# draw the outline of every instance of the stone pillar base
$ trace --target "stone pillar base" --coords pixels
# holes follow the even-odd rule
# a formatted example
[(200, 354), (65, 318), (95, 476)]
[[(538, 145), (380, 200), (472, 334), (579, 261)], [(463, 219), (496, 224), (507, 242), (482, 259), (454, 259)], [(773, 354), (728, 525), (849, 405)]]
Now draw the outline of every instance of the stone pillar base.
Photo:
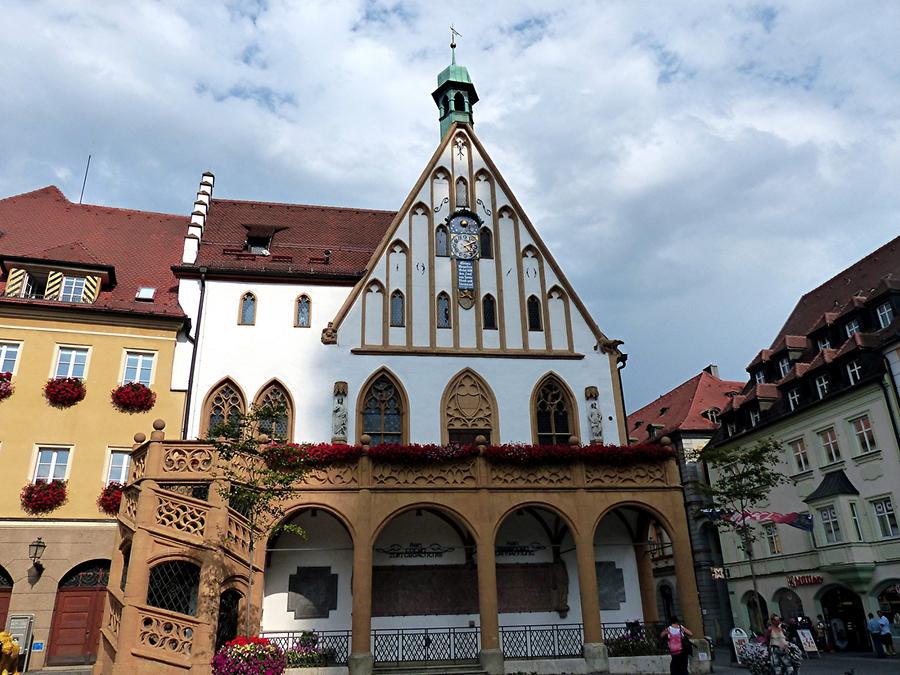
[(482, 669), (490, 675), (504, 675), (505, 671), (504, 662), (504, 655), (500, 649), (484, 649), (479, 652), (479, 659)]
[(607, 647), (602, 643), (585, 643), (583, 647), (583, 653), (589, 672), (594, 673), (609, 673), (609, 661)]
[(369, 652), (363, 653), (353, 653), (349, 656), (348, 665), (349, 675), (372, 675), (374, 664), (374, 656)]

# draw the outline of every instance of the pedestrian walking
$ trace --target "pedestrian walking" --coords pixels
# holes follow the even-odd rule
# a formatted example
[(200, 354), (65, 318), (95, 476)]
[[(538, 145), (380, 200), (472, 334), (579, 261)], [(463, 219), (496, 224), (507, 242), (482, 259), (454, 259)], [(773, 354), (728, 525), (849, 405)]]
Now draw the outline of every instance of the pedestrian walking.
[(880, 610), (878, 612), (878, 619), (880, 626), (880, 638), (883, 644), (884, 649), (886, 653), (891, 656), (896, 656), (896, 651), (894, 647), (891, 629), (891, 623), (888, 617), (884, 611)]
[(828, 635), (828, 629), (827, 624), (821, 614), (818, 614), (815, 626), (815, 640), (819, 648), (820, 652), (826, 652), (830, 650)]
[(877, 618), (870, 612), (868, 615), (868, 623), (867, 625), (869, 634), (872, 641), (873, 647), (876, 657), (880, 659), (885, 658), (884, 646), (884, 642), (881, 636), (881, 625), (879, 619)]
[(689, 639), (692, 635), (692, 632), (681, 624), (677, 616), (672, 618), (669, 626), (661, 632), (660, 637), (666, 639), (671, 656), (670, 669), (670, 675), (688, 675), (688, 661), (689, 657), (693, 652), (693, 647)]
[(773, 675), (797, 675), (800, 667), (795, 664), (790, 651), (786, 628), (778, 615), (772, 614), (770, 625), (766, 632), (766, 643), (769, 648)]

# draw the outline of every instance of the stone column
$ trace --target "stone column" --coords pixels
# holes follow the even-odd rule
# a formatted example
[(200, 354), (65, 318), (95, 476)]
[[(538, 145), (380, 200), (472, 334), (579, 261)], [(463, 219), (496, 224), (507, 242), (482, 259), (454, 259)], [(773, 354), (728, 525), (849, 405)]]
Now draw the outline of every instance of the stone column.
[(592, 531), (574, 533), (583, 626), (584, 630), (584, 656), (590, 673), (608, 673), (608, 659), (606, 647), (603, 643), (603, 639), (599, 603), (599, 593), (597, 581)]
[(681, 620), (686, 626), (697, 634), (703, 631), (703, 623), (696, 581), (692, 551), (686, 521), (682, 518), (680, 523), (675, 523), (677, 533), (669, 533), (672, 538), (678, 599), (682, 615)]
[(361, 516), (356, 524), (356, 537), (354, 541), (353, 574), (351, 587), (352, 605), (352, 615), (351, 652), (348, 664), (350, 675), (371, 675), (374, 665), (374, 661), (371, 646), (372, 578), (372, 558), (373, 546), (370, 517), (371, 513), (371, 493), (367, 490), (360, 490), (359, 498), (361, 507), (358, 512)]
[(492, 675), (502, 675), (504, 671), (504, 661), (499, 639), (499, 623), (495, 549), (492, 532), (482, 533), (478, 536), (476, 552), (477, 558), (478, 588), (481, 640), (481, 650), (479, 656), (483, 670)]
[(635, 549), (643, 617), (644, 622), (650, 623), (659, 621), (659, 615), (652, 561), (649, 546), (645, 544), (637, 544)]

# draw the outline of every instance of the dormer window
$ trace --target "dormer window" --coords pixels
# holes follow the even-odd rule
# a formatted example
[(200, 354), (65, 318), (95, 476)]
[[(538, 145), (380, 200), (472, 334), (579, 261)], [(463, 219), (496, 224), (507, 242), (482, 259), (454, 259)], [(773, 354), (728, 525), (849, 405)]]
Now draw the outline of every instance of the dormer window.
[(799, 405), (800, 399), (800, 393), (799, 388), (795, 388), (790, 390), (788, 394), (788, 400), (791, 411), (795, 410)]
[(79, 303), (83, 302), (86, 278), (82, 277), (64, 276), (58, 299), (63, 302)]
[(729, 422), (726, 426), (726, 432), (729, 437), (734, 435), (736, 432), (737, 428), (735, 423), (733, 422)]
[(877, 306), (877, 315), (880, 328), (886, 328), (893, 320), (893, 309), (889, 301)]
[(819, 351), (824, 351), (822, 350), (831, 348), (830, 340), (826, 337), (822, 338), (819, 338), (817, 342)]
[(759, 410), (750, 410), (749, 417), (751, 426), (756, 427), (759, 423), (761, 418), (761, 414)]
[(271, 245), (272, 236), (268, 234), (254, 234), (250, 233), (247, 237), (246, 244), (246, 248), (249, 253), (259, 255), (270, 255), (269, 249)]
[(855, 360), (847, 364), (846, 368), (850, 385), (854, 385), (860, 381), (862, 369), (858, 360)]
[(755, 372), (755, 381), (760, 384), (765, 382), (765, 376), (764, 371), (761, 369)]
[(715, 408), (710, 408), (705, 411), (701, 414), (704, 416), (711, 422), (714, 424), (719, 424), (719, 409)]
[(790, 359), (788, 357), (784, 357), (779, 360), (779, 370), (781, 377), (785, 377), (790, 371), (791, 367)]
[(22, 287), (21, 297), (26, 298), (39, 299), (43, 299), (46, 289), (48, 275), (45, 273), (26, 272), (25, 276), (25, 280)]
[(829, 381), (827, 375), (819, 375), (815, 380), (815, 384), (817, 392), (818, 398), (821, 399), (827, 395), (829, 386)]
[(860, 323), (858, 319), (853, 319), (845, 325), (845, 331), (848, 338), (852, 337), (852, 335), (860, 331), (861, 329)]

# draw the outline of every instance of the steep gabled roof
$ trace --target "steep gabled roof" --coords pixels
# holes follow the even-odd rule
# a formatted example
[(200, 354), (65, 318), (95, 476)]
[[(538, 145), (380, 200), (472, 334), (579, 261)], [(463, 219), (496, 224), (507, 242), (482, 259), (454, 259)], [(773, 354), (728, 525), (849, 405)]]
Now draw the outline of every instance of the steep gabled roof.
[(860, 495), (859, 491), (853, 484), (842, 469), (825, 473), (821, 482), (813, 492), (806, 497), (803, 501), (807, 503), (835, 496), (844, 495)]
[(739, 392), (744, 385), (742, 382), (722, 380), (706, 371), (702, 372), (628, 416), (628, 435), (646, 441), (648, 425), (653, 425), (661, 436), (676, 431), (715, 431), (719, 425), (711, 421), (701, 413), (713, 408), (724, 409), (730, 400), (730, 393)]
[[(25, 259), (69, 264), (73, 267), (115, 268), (114, 285), (101, 291), (96, 301), (89, 305), (78, 305), (78, 309), (127, 311), (133, 313), (184, 316), (177, 302), (177, 282), (170, 267), (179, 262), (188, 218), (183, 216), (73, 203), (55, 186), (48, 187), (0, 200), (0, 256), (12, 260)], [(137, 289), (142, 286), (155, 287), (157, 291), (152, 302), (134, 300)], [(28, 304), (45, 301), (0, 297), (2, 303)], [(0, 282), (1, 297), (6, 282)]]

